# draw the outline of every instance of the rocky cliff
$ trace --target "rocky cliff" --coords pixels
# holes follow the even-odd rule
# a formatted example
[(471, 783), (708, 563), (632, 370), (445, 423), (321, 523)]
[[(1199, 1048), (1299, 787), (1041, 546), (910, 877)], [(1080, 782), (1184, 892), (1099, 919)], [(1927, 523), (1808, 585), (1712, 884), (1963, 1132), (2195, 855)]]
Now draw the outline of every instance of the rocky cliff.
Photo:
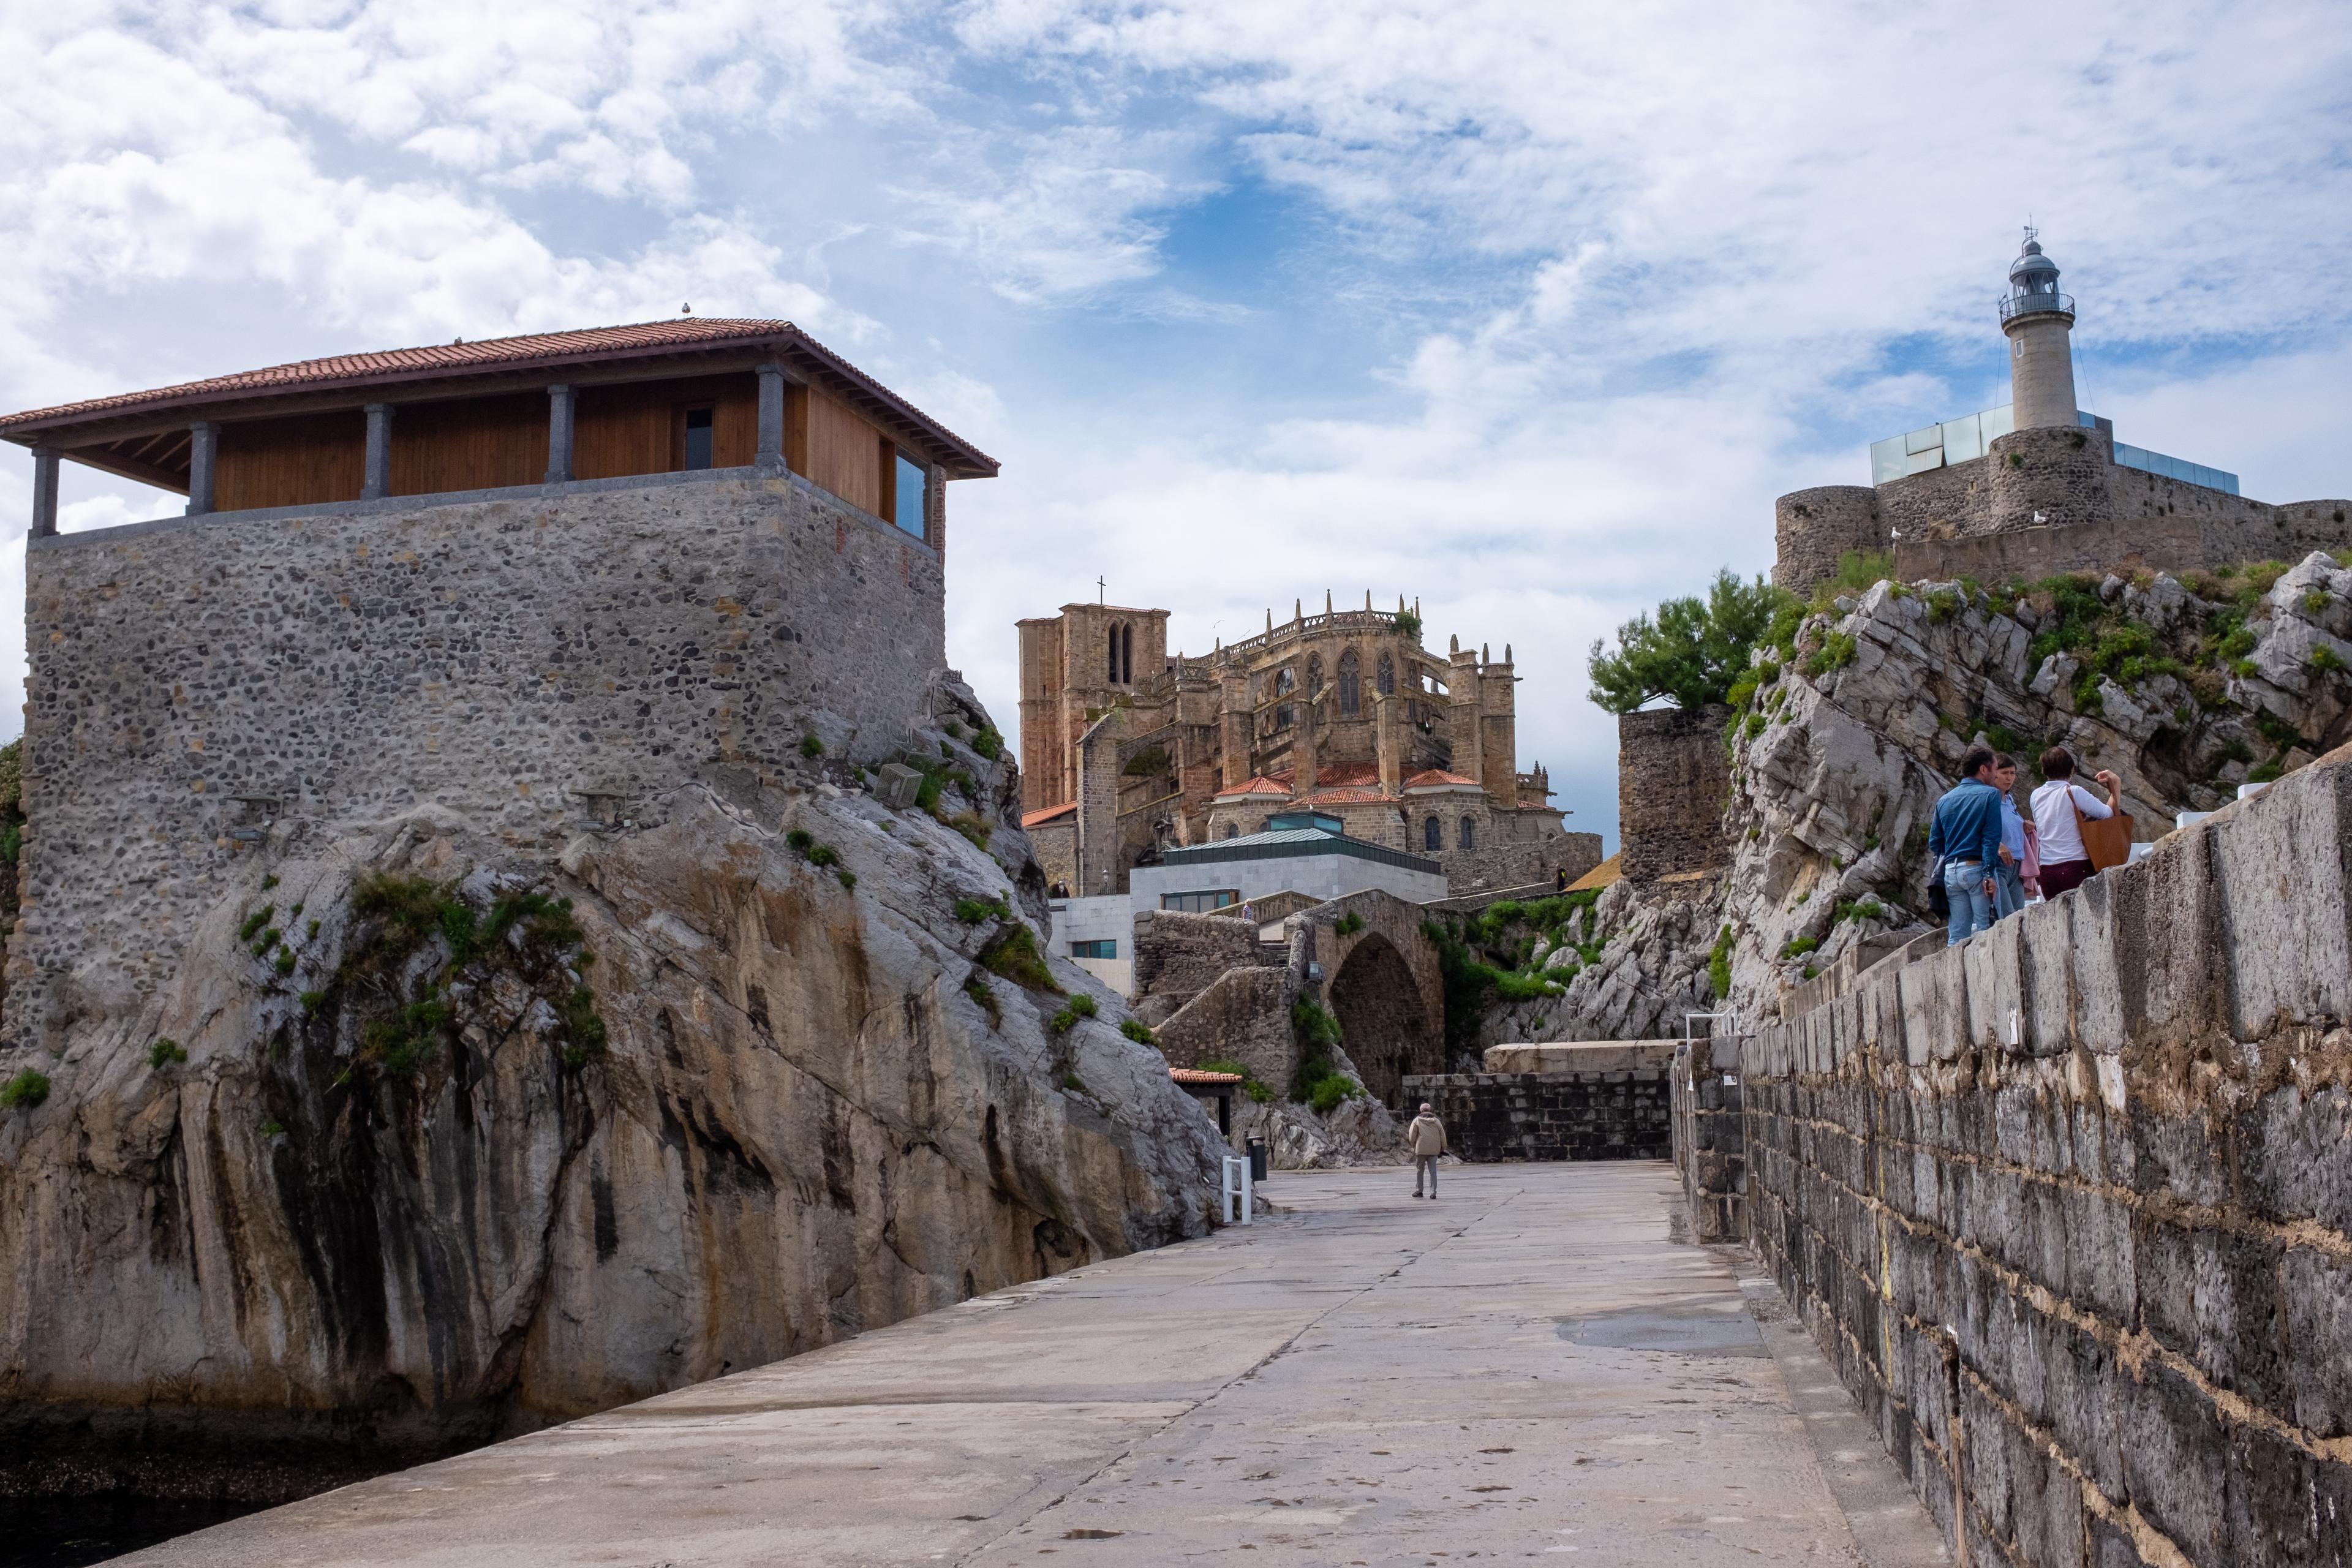
[(1555, 931), (1537, 932), (1546, 918), (1497, 922), (1482, 952), (1505, 975), (1481, 1022), (1480, 1041), (1633, 1038), (1680, 1033), (1683, 1012), (1728, 1005), (1745, 1029), (1780, 1017), (1785, 994), (1857, 943), (1924, 922), (1927, 821), (1967, 747), (1979, 738), (2019, 755), (2029, 784), (2041, 750), (2063, 743), (2088, 771), (2116, 771), (2142, 839), (2170, 830), (2176, 812), (2216, 809), (2243, 783), (2282, 776), (2352, 736), (2352, 569), (2316, 552), (2290, 567), (2273, 563), (2212, 574), (2064, 577), (1994, 595), (1971, 583), (1885, 583), (1785, 618), (1733, 694), (1728, 872), (1612, 886)]
[(77, 1019), (57, 1058), (17, 1048), (0, 1067), (21, 1088), (0, 1120), (0, 1389), (9, 1441), (0, 1484), (272, 1496), (574, 1415), (809, 1349), (983, 1291), (1205, 1230), (1222, 1149), (1213, 1121), (1170, 1081), (1158, 1052), (1121, 1037), (1119, 1001), (1038, 949), (1042, 884), (1020, 832), (1012, 766), (970, 749), (985, 716), (951, 684), (940, 725), (909, 734), (939, 808), (893, 810), (824, 763), (782, 777), (719, 766), (625, 822), (577, 835), (554, 864), (529, 858), (458, 816), (433, 809), (260, 847), (238, 891), (212, 910), (168, 986), (131, 1012)]

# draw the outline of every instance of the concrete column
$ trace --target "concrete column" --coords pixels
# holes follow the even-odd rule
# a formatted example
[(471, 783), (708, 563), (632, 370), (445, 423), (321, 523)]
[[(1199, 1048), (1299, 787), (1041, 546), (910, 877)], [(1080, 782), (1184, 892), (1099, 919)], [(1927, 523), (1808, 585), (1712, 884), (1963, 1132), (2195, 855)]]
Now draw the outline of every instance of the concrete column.
[(215, 507), (218, 426), (212, 421), (195, 421), (191, 426), (189, 498), (185, 514), (194, 517), (211, 513)]
[(575, 392), (571, 385), (559, 384), (548, 387), (550, 402), (549, 461), (544, 482), (551, 484), (567, 482), (573, 479)]
[(756, 466), (763, 471), (777, 471), (785, 468), (783, 448), (786, 384), (783, 367), (776, 363), (757, 366), (758, 385)]
[(364, 473), (361, 500), (381, 499), (388, 495), (391, 433), (393, 409), (390, 405), (379, 403), (365, 405), (366, 424)]
[(55, 447), (39, 446), (32, 448), (35, 462), (30, 532), (32, 537), (49, 537), (57, 534), (57, 525), (61, 451)]

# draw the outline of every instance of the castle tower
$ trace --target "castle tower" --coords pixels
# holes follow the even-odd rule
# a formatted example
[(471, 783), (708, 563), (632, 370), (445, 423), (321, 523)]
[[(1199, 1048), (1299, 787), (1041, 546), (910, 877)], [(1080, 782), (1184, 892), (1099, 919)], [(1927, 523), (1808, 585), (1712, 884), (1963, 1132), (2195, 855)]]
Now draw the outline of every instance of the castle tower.
[(2059, 268), (2043, 253), (2030, 226), (2021, 253), (2009, 270), (2010, 290), (1999, 306), (2003, 330), (2011, 343), (2013, 426), (2018, 430), (2051, 426), (2074, 426), (2077, 422), (2077, 405), (2071, 354), (2071, 330), (2074, 321), (2074, 300), (2058, 290)]

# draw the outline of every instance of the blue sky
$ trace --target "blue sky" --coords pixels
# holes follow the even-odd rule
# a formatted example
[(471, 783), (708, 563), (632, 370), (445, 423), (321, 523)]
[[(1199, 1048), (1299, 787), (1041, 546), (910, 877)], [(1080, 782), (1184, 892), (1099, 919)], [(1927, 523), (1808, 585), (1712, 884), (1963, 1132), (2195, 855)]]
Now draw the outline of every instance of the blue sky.
[[(1189, 651), (1305, 601), (1420, 598), (1436, 646), (1453, 634), (1517, 655), (1521, 762), (1546, 761), (1577, 826), (1615, 833), (1613, 725), (1583, 700), (1585, 648), (1626, 616), (1727, 566), (1769, 568), (1773, 495), (1814, 483), (1864, 482), (1867, 440), (2006, 399), (1992, 302), (2022, 221), (2034, 217), (2077, 298), (2083, 398), (2131, 442), (2241, 472), (2247, 494), (2278, 501), (2352, 492), (2347, 347), (2352, 337), (2352, 32), (2338, 4), (1789, 6), (975, 0), (973, 4), (362, 0), (205, 5), (0, 7), (0, 49), (16, 65), (0, 119), (0, 405), (18, 408), (355, 348), (696, 313), (790, 316), (1002, 458), (1003, 477), (951, 490), (950, 655), (1011, 726), (1014, 620), (1092, 594), (1168, 607)], [(22, 555), (29, 466), (0, 450), (0, 733), (20, 723)], [(68, 528), (152, 516), (173, 504), (116, 479), (68, 468)]]

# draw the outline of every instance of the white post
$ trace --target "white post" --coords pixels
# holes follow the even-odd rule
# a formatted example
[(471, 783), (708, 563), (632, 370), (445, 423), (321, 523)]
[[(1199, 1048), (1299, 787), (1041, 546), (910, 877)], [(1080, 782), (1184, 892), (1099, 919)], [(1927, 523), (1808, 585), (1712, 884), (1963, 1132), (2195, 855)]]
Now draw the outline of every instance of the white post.
[(1251, 1162), (1245, 1157), (1225, 1156), (1222, 1163), (1222, 1190), (1223, 1223), (1247, 1226), (1254, 1223), (1254, 1184), (1251, 1173)]

